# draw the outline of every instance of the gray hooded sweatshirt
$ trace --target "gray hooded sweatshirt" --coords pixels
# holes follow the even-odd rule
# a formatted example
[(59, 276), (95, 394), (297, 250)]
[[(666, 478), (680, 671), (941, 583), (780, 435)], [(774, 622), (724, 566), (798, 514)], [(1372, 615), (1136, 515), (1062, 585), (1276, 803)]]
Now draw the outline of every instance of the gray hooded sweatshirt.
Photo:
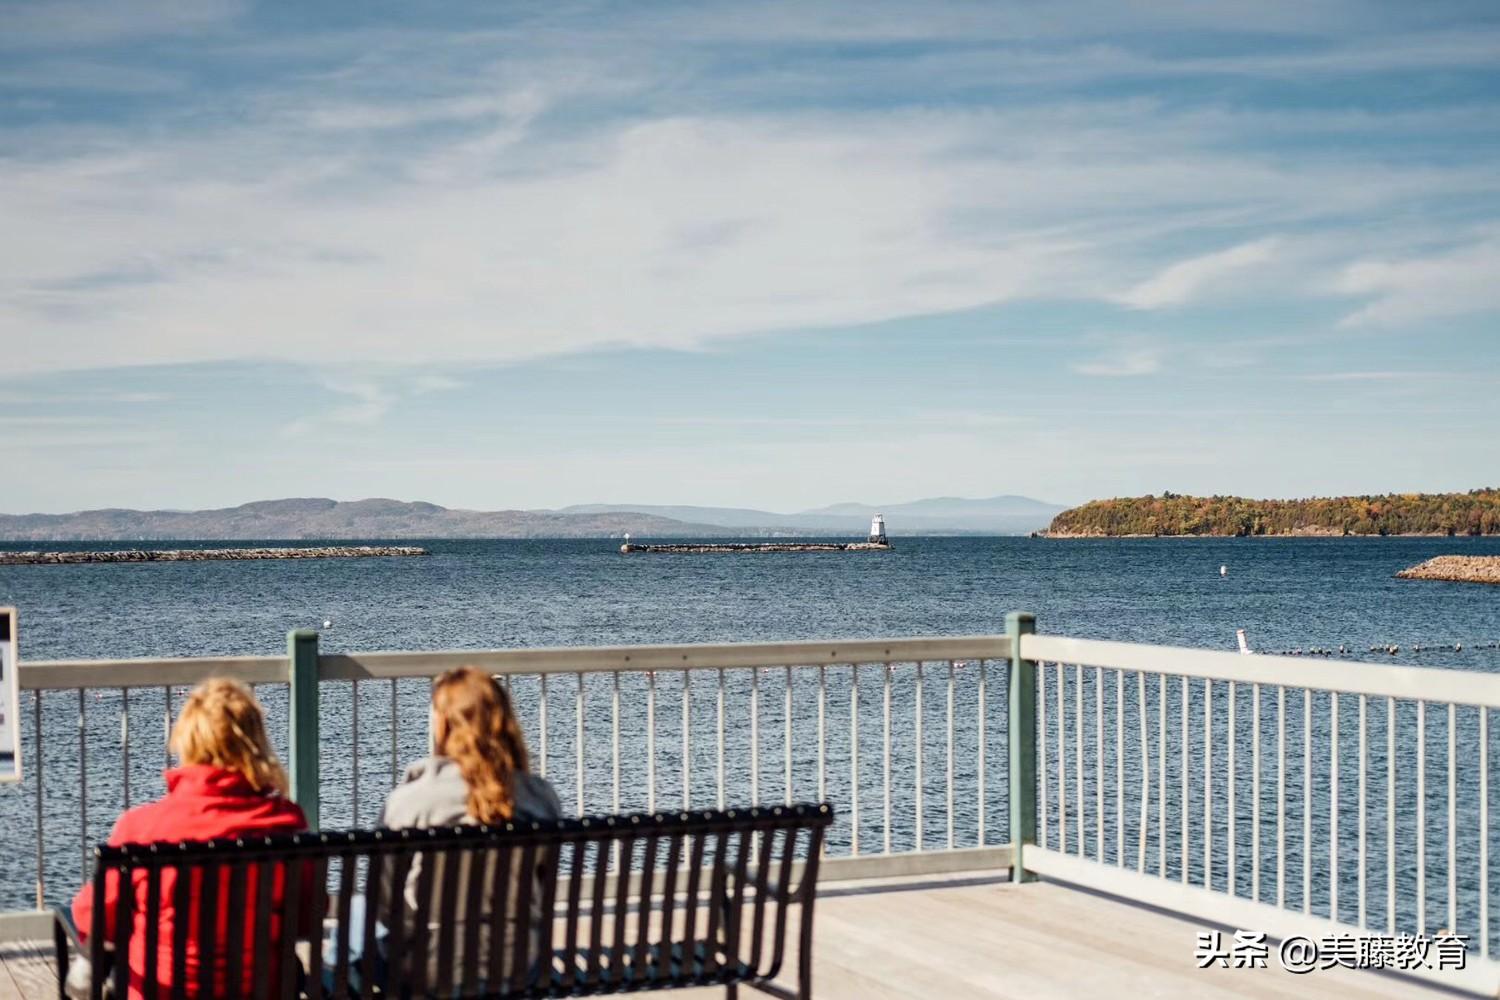
[[(467, 814), (467, 786), (457, 762), (447, 757), (431, 756), (417, 761), (409, 766), (402, 780), (388, 796), (379, 821), (380, 826), (393, 829), (440, 827), (475, 824), (475, 820)], [(516, 772), (512, 789), (515, 819), (519, 821), (543, 821), (561, 818), (561, 806), (555, 791), (546, 780), (528, 772)]]
[[(388, 796), (378, 825), (391, 829), (444, 827), (477, 823), (467, 812), (468, 787), (455, 760), (433, 755), (413, 763)], [(513, 774), (514, 819), (518, 821), (546, 821), (561, 817), (561, 804), (548, 781), (526, 771)], [(429, 922), (432, 942), (443, 925), (452, 932), (457, 953), (463, 951), (465, 937), (462, 927), (467, 920), (467, 893), (459, 890), (455, 901), (458, 911)], [(490, 881), (498, 870), (498, 851), (481, 853), (471, 852), (460, 861), (460, 884), (475, 876)], [(478, 970), (489, 968), (491, 916), (490, 900), (486, 900), (480, 916)], [(414, 858), (405, 883), (405, 901), (409, 913), (417, 908), (421, 855)], [(539, 959), (541, 912), (538, 890), (533, 888), (530, 921), (533, 930), (531, 951), (532, 961)], [(503, 939), (506, 975), (510, 975), (509, 958), (513, 953), (516, 913), (507, 911)], [(505, 868), (510, 871), (510, 898), (516, 899), (519, 848)], [(441, 876), (447, 859), (438, 854), (431, 884), (435, 896), (443, 880)], [(428, 983), (440, 982), (435, 952), (429, 956)], [(456, 967), (463, 967), (462, 955), (455, 955)]]

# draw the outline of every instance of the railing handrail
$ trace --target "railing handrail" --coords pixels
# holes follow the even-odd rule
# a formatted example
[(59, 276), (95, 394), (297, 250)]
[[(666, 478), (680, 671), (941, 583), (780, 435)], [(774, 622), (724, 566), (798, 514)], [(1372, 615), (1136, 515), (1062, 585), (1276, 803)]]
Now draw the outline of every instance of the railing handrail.
[(1004, 635), (943, 638), (866, 639), (757, 643), (638, 645), (590, 647), (537, 647), (500, 650), (451, 650), (427, 652), (381, 652), (321, 655), (319, 662), (323, 680), (358, 680), (397, 677), (435, 676), (452, 667), (473, 665), (497, 674), (531, 674), (656, 671), (726, 668), (833, 666), (837, 665), (940, 661), (958, 659), (1009, 659), (1011, 641)]
[(1032, 661), (1117, 669), (1206, 680), (1256, 683), (1460, 705), (1500, 708), (1500, 674), (1436, 667), (1375, 664), (1355, 661), (1317, 660), (1260, 654), (1249, 655), (1206, 649), (1069, 638), (1032, 633), (1021, 639), (1021, 655)]
[[(776, 642), (672, 644), (385, 652), (327, 653), (319, 655), (319, 680), (342, 681), (436, 676), (453, 667), (472, 664), (497, 675), (656, 671), (726, 668), (823, 666), (970, 659), (1003, 660), (1010, 658), (1010, 638), (1001, 634), (952, 637), (924, 637)], [(18, 681), (24, 690), (183, 686), (220, 674), (253, 683), (288, 683), (288, 659), (284, 656), (227, 656), (217, 657), (21, 661)]]
[(34, 691), (109, 688), (189, 686), (212, 676), (232, 677), (250, 683), (287, 683), (289, 675), (288, 659), (284, 656), (246, 656), (138, 658), (113, 660), (71, 660), (19, 661), (18, 680), (20, 689)]

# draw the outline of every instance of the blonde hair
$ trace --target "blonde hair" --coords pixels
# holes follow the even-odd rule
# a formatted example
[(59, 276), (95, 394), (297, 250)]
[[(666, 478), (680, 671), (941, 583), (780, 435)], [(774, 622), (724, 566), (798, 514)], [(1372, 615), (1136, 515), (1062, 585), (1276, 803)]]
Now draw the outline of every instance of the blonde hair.
[(482, 823), (502, 822), (514, 818), (513, 774), (529, 770), (529, 758), (524, 736), (506, 691), (495, 679), (477, 668), (468, 666), (448, 671), (438, 678), (433, 688), (434, 744), (437, 753), (456, 761), (467, 786), (466, 809), (471, 818)]
[(263, 709), (247, 686), (238, 681), (225, 678), (212, 678), (201, 683), (188, 695), (172, 731), (169, 746), (182, 765), (213, 765), (241, 775), (258, 793), (287, 795), (289, 786), (287, 775), (272, 749), (265, 729)]

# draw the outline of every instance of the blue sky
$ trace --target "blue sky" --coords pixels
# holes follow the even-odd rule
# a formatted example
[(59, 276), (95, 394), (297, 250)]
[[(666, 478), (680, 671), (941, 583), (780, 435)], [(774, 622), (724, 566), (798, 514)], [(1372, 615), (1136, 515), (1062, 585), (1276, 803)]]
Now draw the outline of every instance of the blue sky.
[(1061, 502), (1165, 490), (1274, 496), (1473, 488), (1500, 478), (1500, 12), (1492, 3), (1283, 3), (567, 4), (0, 1), (0, 345), (0, 459), (10, 470), (3, 511), (215, 506), (283, 495), (390, 496), (485, 509), (612, 501), (745, 505), (787, 510), (839, 501), (1020, 493)]

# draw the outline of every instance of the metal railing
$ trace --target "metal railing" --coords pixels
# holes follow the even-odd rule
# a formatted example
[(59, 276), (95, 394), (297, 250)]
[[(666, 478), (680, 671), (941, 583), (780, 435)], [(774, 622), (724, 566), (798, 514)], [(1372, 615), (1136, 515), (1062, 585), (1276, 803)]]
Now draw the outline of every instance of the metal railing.
[(1034, 722), (1039, 759), (1036, 846), (1025, 849), (1025, 869), (1237, 927), (1317, 939), (1356, 932), (1422, 936), (1444, 933), (1469, 937), (1466, 971), (1413, 969), (1418, 974), (1492, 994), (1500, 978), (1500, 965), (1492, 961), (1489, 711), (1500, 707), (1500, 676), (1467, 671), (1328, 662), (1027, 635), (1018, 653), (1036, 664), (1039, 686)]
[[(505, 678), (526, 727), (535, 769), (552, 780), (569, 813), (595, 813), (832, 799), (840, 808), (821, 874), (827, 879), (977, 870), (1065, 880), (1230, 926), (1288, 935), (1459, 933), (1471, 938), (1467, 970), (1424, 973), (1449, 984), (1491, 993), (1500, 981), (1490, 866), (1499, 852), (1490, 820), (1490, 710), (1500, 709), (1500, 674), (1322, 661), (1072, 639), (1033, 634), (1030, 615), (1010, 615), (1006, 635), (854, 641), (319, 655), (314, 633), (292, 633), (287, 657), (23, 663), (20, 678), (31, 700), (38, 903), (54, 881), (71, 888), (70, 839), (85, 870), (103, 818), (158, 791), (142, 768), (167, 762), (162, 741), (137, 723), (142, 716), (168, 722), (180, 688), (217, 674), (257, 684), (300, 802), (322, 826), (371, 826), (403, 763), (426, 754), (430, 678), (469, 663)], [(117, 748), (123, 766), (92, 773), (89, 761)], [(63, 734), (76, 711), (77, 753)]]
[[(288, 764), (294, 796), (315, 827), (370, 827), (406, 763), (427, 754), (429, 681), (452, 666), (473, 665), (505, 679), (531, 744), (533, 769), (552, 781), (567, 811), (576, 814), (837, 800), (841, 814), (828, 839), (824, 878), (1002, 869), (1009, 865), (1004, 695), (1012, 643), (1007, 636), (776, 643), (318, 654), (316, 632), (291, 633), (286, 657), (22, 662), (19, 683), (31, 696), (31, 769), (37, 906), (56, 901), (91, 870), (91, 850), (119, 810), (161, 794), (155, 766), (169, 766), (164, 740), (143, 731), (142, 719), (160, 720), (165, 735), (186, 687), (210, 676), (232, 676), (252, 684), (266, 707), (273, 742)], [(0, 817), (14, 824), (16, 799), (0, 800)], [(78, 848), (76, 876), (66, 860), (70, 840)], [(67, 736), (70, 715), (76, 715), (76, 744)]]

